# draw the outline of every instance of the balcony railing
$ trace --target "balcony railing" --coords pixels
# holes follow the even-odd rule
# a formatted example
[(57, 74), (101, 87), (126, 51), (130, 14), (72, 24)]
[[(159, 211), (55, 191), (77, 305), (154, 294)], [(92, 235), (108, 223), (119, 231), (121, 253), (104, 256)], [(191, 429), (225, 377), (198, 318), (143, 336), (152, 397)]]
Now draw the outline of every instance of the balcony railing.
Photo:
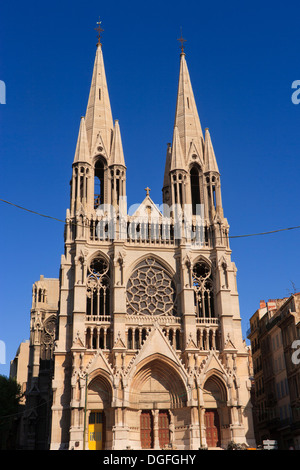
[(99, 323), (109, 323), (111, 322), (111, 318), (110, 315), (86, 315), (86, 322)]
[[(193, 223), (185, 225), (185, 220), (179, 223), (175, 223), (172, 218), (151, 223), (143, 222), (136, 222), (133, 220), (121, 220), (92, 214), (90, 218), (82, 216), (77, 217), (76, 220), (67, 219), (67, 223), (66, 238), (70, 240), (88, 239), (92, 242), (119, 240), (124, 240), (128, 243), (147, 245), (154, 245), (173, 246), (184, 240), (192, 245), (201, 248), (211, 248), (216, 246), (216, 241), (214, 228), (209, 226), (205, 227)], [(221, 245), (228, 246), (228, 236), (224, 234)]]
[(210, 317), (197, 317), (196, 319), (196, 323), (198, 324), (205, 325), (209, 326), (214, 325), (218, 326), (219, 324), (220, 323), (218, 318)]

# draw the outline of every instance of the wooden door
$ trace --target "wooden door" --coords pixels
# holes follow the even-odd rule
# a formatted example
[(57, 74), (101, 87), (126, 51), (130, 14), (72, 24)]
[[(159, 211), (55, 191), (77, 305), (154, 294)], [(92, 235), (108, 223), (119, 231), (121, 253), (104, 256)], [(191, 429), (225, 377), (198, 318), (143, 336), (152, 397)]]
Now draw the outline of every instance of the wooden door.
[(104, 416), (103, 412), (92, 411), (89, 416), (88, 435), (88, 444), (89, 450), (102, 450), (104, 447)]
[(159, 410), (158, 423), (158, 428), (159, 444), (160, 448), (164, 448), (164, 446), (169, 444), (170, 440), (169, 425), (169, 415), (167, 411), (165, 410), (161, 410), (160, 412)]
[(149, 449), (153, 448), (153, 421), (152, 414), (150, 410), (145, 410), (147, 411), (142, 411), (140, 417), (140, 425), (141, 445), (142, 449)]
[(219, 447), (220, 445), (220, 428), (218, 411), (214, 409), (215, 410), (206, 410), (205, 413), (206, 439), (208, 448), (209, 447)]

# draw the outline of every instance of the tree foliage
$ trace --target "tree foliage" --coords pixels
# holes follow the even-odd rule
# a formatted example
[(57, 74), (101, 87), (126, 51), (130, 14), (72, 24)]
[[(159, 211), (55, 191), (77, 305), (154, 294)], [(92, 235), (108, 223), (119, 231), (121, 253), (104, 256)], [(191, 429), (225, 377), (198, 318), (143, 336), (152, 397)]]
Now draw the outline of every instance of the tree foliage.
[(13, 424), (13, 422), (17, 415), (18, 411), (18, 407), (19, 401), (21, 394), (21, 390), (20, 386), (14, 379), (10, 378), (0, 375), (0, 450), (6, 449), (8, 437)]

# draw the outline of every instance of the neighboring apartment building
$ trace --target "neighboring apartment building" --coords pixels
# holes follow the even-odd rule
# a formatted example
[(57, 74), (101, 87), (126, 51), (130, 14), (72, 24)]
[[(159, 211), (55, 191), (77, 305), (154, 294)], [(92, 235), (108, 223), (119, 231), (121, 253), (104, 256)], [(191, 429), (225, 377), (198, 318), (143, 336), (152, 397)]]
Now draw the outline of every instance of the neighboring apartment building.
[(299, 306), (300, 294), (294, 294), (288, 298), (271, 300), (266, 303), (261, 300), (260, 307), (250, 319), (250, 328), (248, 332), (248, 338), (251, 342), (254, 378), (253, 407), (253, 414), (256, 440), (258, 445), (265, 439), (273, 439), (278, 441), (279, 448), (286, 449), (292, 447), (300, 449), (299, 434), (300, 417), (299, 382), (300, 366), (292, 361), (294, 350), (292, 346), (295, 340), (299, 339)]
[(278, 322), (278, 326), (281, 330), (288, 385), (291, 410), (291, 435), (295, 449), (300, 450), (300, 356), (299, 352), (300, 328), (300, 292), (291, 296), (280, 308), (280, 321)]

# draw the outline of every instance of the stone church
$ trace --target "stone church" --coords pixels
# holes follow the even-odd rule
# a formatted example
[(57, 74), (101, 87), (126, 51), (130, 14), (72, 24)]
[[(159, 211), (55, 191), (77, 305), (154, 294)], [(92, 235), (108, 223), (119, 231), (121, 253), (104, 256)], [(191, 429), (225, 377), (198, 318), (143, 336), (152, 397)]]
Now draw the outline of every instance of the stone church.
[(180, 450), (226, 447), (230, 441), (255, 446), (250, 398), (249, 353), (242, 336), (235, 267), (229, 244), (229, 226), (223, 212), (219, 171), (209, 131), (202, 132), (184, 51), (181, 46), (177, 101), (172, 141), (168, 146), (162, 185), (162, 206), (153, 203), (147, 187), (144, 200), (133, 214), (129, 215), (126, 200), (126, 167), (118, 119), (113, 121), (100, 37), (97, 46), (90, 90), (85, 117), (81, 118), (70, 183), (70, 206), (67, 210), (59, 279), (40, 278), (33, 286), (30, 332), (30, 350), (25, 412), (22, 424), (21, 437), (23, 448), (32, 449), (116, 450), (121, 449), (154, 449), (171, 448)]

